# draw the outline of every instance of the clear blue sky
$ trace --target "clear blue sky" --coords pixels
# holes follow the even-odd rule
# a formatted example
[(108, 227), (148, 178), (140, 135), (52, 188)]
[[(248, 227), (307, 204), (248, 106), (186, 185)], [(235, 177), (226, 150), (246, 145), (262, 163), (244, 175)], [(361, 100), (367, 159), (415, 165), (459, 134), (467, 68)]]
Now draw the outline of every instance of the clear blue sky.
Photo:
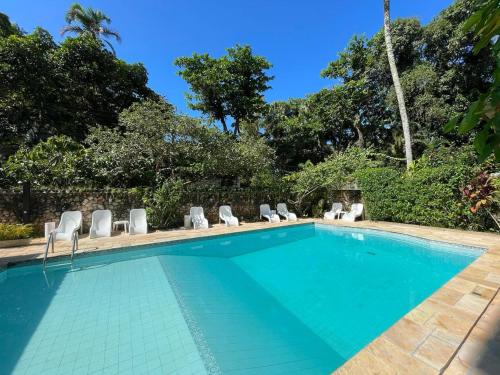
[[(149, 86), (164, 96), (182, 112), (189, 113), (184, 96), (189, 87), (177, 74), (173, 61), (176, 57), (206, 52), (214, 56), (222, 55), (226, 48), (237, 44), (250, 44), (256, 54), (265, 56), (273, 65), (272, 73), (275, 77), (266, 95), (267, 101), (282, 100), (294, 97), (300, 97), (331, 85), (328, 80), (320, 78), (319, 73), (345, 46), (352, 35), (363, 33), (371, 37), (382, 25), (382, 0), (311, 0), (307, 1), (287, 0), (176, 0), (81, 0), (80, 4), (102, 10), (113, 20), (111, 27), (120, 32), (123, 42), (115, 45), (119, 57), (129, 62), (143, 62), (149, 73)], [(2, 0), (0, 11), (5, 13), (29, 33), (36, 26), (42, 26), (60, 41), (59, 30), (65, 24), (64, 15), (73, 0)], [(392, 0), (392, 17), (417, 17), (424, 23), (428, 22), (441, 10), (451, 4), (453, 0), (426, 0), (420, 1)]]

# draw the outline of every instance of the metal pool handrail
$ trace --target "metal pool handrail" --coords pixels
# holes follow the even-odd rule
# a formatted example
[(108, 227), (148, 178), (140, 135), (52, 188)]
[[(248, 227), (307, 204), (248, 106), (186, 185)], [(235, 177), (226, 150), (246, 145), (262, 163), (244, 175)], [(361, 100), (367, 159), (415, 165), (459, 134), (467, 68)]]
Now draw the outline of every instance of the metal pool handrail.
[[(47, 261), (49, 247), (51, 243), (51, 252), (54, 253), (54, 245), (56, 233), (56, 231), (55, 230), (50, 233), (45, 249), (45, 251), (43, 261), (43, 269), (45, 272)], [(79, 228), (77, 228), (72, 232), (71, 239), (72, 243), (71, 256), (71, 262), (73, 262), (74, 254), (76, 253), (74, 252), (78, 250), (78, 242), (79, 238), (78, 233)]]

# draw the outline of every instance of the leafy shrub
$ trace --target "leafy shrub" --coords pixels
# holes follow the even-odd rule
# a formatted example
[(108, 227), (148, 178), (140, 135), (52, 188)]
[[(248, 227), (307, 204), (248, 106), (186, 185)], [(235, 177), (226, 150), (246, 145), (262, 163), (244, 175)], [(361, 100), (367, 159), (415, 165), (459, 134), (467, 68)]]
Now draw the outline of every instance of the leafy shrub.
[[(351, 147), (344, 151), (335, 153), (330, 156), (323, 162), (315, 164), (309, 161), (301, 165), (301, 170), (289, 174), (284, 177), (283, 182), (291, 186), (291, 192), (295, 194), (296, 199), (296, 203), (299, 208), (304, 205), (306, 199), (311, 199), (314, 195), (325, 196), (324, 192), (340, 189), (353, 181), (353, 174), (356, 170), (370, 166), (374, 166), (378, 163), (370, 160), (371, 150), (365, 150), (355, 147)], [(320, 198), (316, 197), (312, 199), (315, 202)], [(318, 212), (323, 210), (315, 208)]]
[(390, 167), (382, 167), (378, 168), (369, 168), (360, 170), (355, 173), (358, 183), (362, 189), (363, 198), (366, 206), (366, 212), (370, 219), (374, 220), (391, 221), (395, 221), (395, 203), (399, 201), (398, 195), (402, 184), (402, 177), (400, 171)]
[(372, 168), (366, 168), (358, 171), (354, 174), (362, 190), (368, 216), (373, 220), (380, 220), (443, 227), (459, 227), (471, 229), (483, 229), (490, 225), (485, 223), (485, 216), (473, 216), (464, 201), (463, 196), (460, 190), (477, 172), (480, 168), (470, 148), (466, 148), (458, 151), (451, 148), (440, 147), (427, 152), (419, 159), (409, 171), (402, 171), (392, 167)]
[(153, 228), (164, 228), (173, 227), (180, 223), (181, 219), (179, 213), (181, 208), (184, 186), (182, 179), (171, 178), (164, 181), (162, 185), (154, 191), (146, 195), (143, 200), (145, 204), (148, 217), (148, 221)]
[(34, 232), (33, 226), (29, 225), (4, 224), (0, 224), (0, 240), (9, 240), (24, 239), (29, 238), (33, 236)]
[(10, 156), (3, 169), (6, 176), (12, 181), (17, 182), (30, 181), (33, 185), (37, 185), (55, 187), (66, 187), (70, 185), (81, 184), (85, 182), (86, 168), (85, 160), (86, 154), (84, 147), (67, 136), (53, 136), (44, 141), (40, 142), (31, 149), (22, 147), (15, 154)]

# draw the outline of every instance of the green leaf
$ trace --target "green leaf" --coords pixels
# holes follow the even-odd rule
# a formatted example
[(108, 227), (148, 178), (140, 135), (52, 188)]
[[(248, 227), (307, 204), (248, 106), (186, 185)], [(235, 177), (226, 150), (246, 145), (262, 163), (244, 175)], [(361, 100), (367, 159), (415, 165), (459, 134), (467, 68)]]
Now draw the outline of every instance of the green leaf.
[(471, 104), (468, 111), (466, 115), (461, 122), (458, 128), (458, 134), (464, 134), (476, 127), (480, 118), (481, 117), (485, 99), (486, 99), (486, 95), (484, 94), (476, 101)]
[(457, 115), (456, 117), (455, 117), (451, 119), (445, 124), (443, 129), (445, 133), (449, 133), (455, 129), (457, 125), (459, 118)]
[(479, 133), (478, 132), (475, 139), (474, 137), (474, 146), (477, 152), (481, 155), (485, 154), (485, 150), (487, 145), (488, 137), (490, 132), (490, 128), (489, 126), (485, 126)]

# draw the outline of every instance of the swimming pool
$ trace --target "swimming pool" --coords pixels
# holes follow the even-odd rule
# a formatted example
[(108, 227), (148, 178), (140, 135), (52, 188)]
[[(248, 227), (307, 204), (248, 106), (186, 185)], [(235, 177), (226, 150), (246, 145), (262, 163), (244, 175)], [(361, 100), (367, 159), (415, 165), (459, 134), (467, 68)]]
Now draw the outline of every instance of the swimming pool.
[(0, 373), (31, 374), (105, 373), (212, 374), (329, 374), (480, 255), (480, 249), (451, 245), (378, 231), (334, 227), (317, 224), (306, 224), (165, 244), (158, 244), (77, 257), (72, 267), (53, 264), (44, 275), (40, 264), (14, 267), (0, 273)]

